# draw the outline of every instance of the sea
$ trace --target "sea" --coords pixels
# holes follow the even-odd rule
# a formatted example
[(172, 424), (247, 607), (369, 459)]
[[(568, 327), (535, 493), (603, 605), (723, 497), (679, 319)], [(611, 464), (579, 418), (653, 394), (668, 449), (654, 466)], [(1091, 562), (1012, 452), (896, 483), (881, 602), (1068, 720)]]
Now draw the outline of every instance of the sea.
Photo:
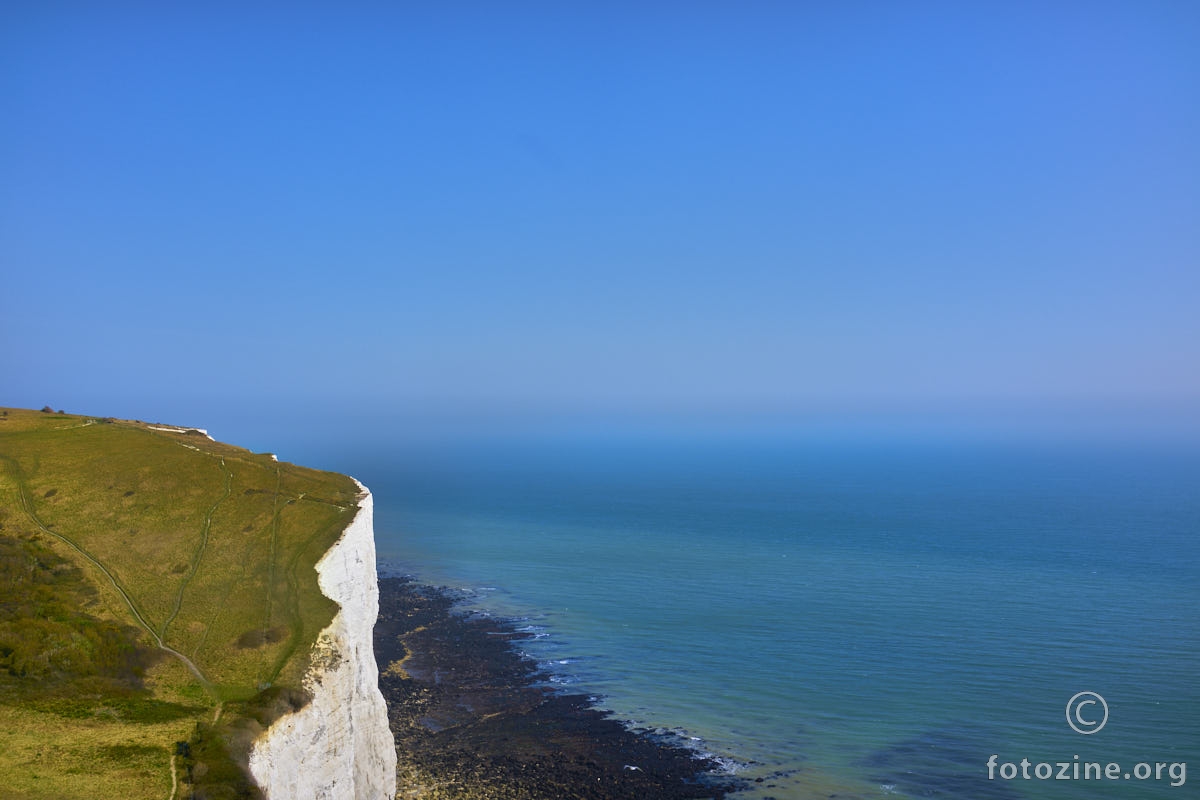
[(820, 798), (1176, 798), (1196, 796), (1200, 778), (1200, 448), (1166, 443), (1109, 445), (984, 441), (832, 442), (783, 437), (578, 437), (531, 441), (499, 440), (369, 448), (340, 456), (335, 466), (363, 480), (375, 495), (377, 547), (383, 570), (467, 590), (474, 609), (513, 618), (534, 636), (522, 645), (566, 691), (585, 693), (631, 725), (674, 734), (748, 780), (745, 800)]

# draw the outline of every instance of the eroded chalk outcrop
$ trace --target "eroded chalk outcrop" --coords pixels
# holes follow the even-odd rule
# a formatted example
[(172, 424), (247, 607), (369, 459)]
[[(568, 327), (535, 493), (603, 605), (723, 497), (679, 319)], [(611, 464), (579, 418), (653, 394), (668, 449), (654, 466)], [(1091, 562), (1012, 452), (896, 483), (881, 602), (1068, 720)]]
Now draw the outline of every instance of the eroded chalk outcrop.
[(320, 633), (305, 684), (313, 700), (303, 708), (278, 720), (255, 742), (249, 759), (250, 772), (269, 800), (366, 800), (396, 796), (396, 755), (385, 702), (378, 685), (378, 672), (372, 642), (379, 598), (373, 525), (373, 498), (360, 483), (363, 493), (357, 514), (338, 541), (316, 565), (321, 591), (341, 606), (332, 623)]

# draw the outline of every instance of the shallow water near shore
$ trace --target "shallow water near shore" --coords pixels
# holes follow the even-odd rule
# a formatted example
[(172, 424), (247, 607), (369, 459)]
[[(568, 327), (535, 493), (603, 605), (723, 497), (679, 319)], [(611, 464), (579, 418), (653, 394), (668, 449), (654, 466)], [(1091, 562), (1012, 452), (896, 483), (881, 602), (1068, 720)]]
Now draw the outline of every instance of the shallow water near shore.
[[(625, 441), (398, 449), (360, 454), (340, 465), (370, 485), (376, 499), (376, 534), (381, 564), (424, 581), (473, 589), (478, 607), (521, 618), (535, 636), (521, 645), (573, 690), (594, 694), (622, 720), (680, 730), (748, 776), (763, 779), (748, 797), (896, 797), (1051, 798), (1181, 796), (1167, 769), (1145, 780), (1006, 780), (986, 762), (1113, 762), (1131, 774), (1137, 762), (1200, 765), (1200, 681), (1200, 451), (1176, 449), (947, 445), (836, 446), (825, 443)], [(1111, 710), (1105, 730), (1084, 737), (1068, 727), (1064, 706), (1082, 690), (1101, 694)]]

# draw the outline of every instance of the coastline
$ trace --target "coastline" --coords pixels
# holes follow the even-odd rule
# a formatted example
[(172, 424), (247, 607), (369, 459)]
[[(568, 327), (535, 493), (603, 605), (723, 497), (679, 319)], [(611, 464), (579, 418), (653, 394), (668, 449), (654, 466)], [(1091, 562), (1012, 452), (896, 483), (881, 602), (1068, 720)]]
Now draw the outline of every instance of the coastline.
[(249, 771), (267, 798), (319, 797), (328, 798), (394, 798), (396, 790), (396, 750), (387, 723), (387, 708), (379, 688), (372, 633), (378, 607), (379, 593), (376, 568), (372, 495), (361, 482), (354, 480), (361, 492), (355, 516), (335, 543), (316, 564), (320, 591), (340, 606), (333, 620), (317, 637), (303, 686), (313, 699), (302, 708), (277, 720), (254, 744), (249, 759)]
[(638, 800), (649, 797), (671, 800), (717, 799), (746, 786), (742, 780), (718, 772), (722, 766), (672, 737), (629, 728), (593, 705), (593, 697), (564, 693), (547, 685), (548, 675), (513, 645), (532, 636), (507, 620), (461, 613), (454, 607), (461, 596), (449, 589), (423, 585), (409, 578), (380, 578), (380, 611), (374, 634), (381, 689), (387, 701), (389, 720), (399, 756), (398, 774), (411, 795), (429, 798), (556, 800), (567, 797), (595, 800)]

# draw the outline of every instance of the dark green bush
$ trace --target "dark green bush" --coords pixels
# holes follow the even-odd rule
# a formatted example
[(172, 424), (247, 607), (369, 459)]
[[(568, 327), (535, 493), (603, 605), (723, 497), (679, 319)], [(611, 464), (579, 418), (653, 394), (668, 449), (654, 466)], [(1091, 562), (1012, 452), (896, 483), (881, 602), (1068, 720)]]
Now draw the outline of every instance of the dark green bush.
[(83, 610), (97, 594), (79, 570), (36, 541), (0, 535), (0, 676), (32, 683), (43, 689), (52, 689), (84, 679), (97, 677), (132, 688), (140, 688), (145, 669), (157, 656), (157, 652), (139, 645), (137, 628), (92, 616)]

